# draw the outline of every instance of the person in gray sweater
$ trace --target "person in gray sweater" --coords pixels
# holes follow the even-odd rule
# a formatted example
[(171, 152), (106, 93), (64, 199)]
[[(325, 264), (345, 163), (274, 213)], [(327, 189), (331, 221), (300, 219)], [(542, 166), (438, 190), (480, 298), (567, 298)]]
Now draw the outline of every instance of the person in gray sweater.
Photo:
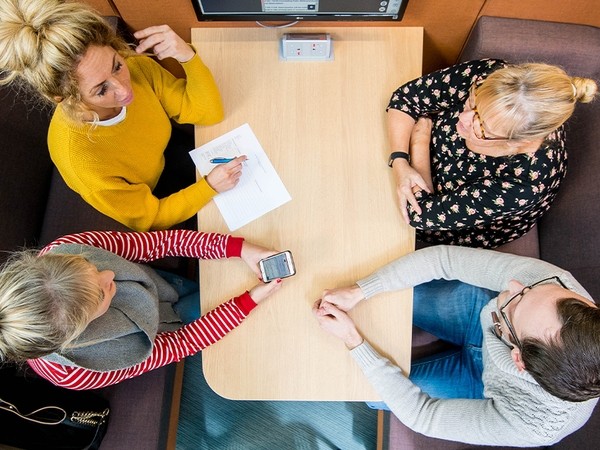
[[(583, 287), (566, 271), (544, 261), (488, 250), (442, 245), (416, 251), (390, 263), (352, 286), (325, 290), (312, 309), (322, 328), (342, 340), (387, 407), (406, 425), (415, 431), (431, 437), (482, 445), (499, 445), (525, 447), (552, 445), (583, 426), (590, 417), (600, 393), (600, 310)], [(374, 349), (356, 328), (348, 312), (359, 303), (380, 293), (400, 290), (414, 287), (414, 324), (454, 344), (456, 349), (425, 360), (412, 362), (410, 377)]]

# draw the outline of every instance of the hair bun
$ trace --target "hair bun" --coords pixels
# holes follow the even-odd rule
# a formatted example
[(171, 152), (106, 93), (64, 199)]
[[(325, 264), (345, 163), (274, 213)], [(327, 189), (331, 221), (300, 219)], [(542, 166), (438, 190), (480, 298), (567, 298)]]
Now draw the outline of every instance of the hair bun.
[(597, 93), (598, 87), (595, 81), (591, 79), (587, 78), (576, 77), (572, 77), (572, 81), (574, 88), (575, 94), (575, 100), (582, 103), (587, 103), (592, 101), (595, 97)]

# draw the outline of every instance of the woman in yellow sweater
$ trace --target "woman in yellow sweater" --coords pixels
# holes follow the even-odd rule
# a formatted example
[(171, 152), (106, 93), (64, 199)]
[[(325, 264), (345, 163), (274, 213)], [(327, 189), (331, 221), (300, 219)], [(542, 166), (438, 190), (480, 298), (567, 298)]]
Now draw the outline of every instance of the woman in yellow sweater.
[[(166, 229), (191, 217), (218, 193), (233, 188), (241, 176), (243, 157), (217, 167), (204, 178), (194, 182), (193, 163), (187, 154), (183, 155), (192, 177), (188, 184), (164, 196), (158, 183), (165, 166), (165, 155), (172, 132), (171, 119), (179, 123), (210, 125), (223, 120), (223, 110), (219, 92), (211, 73), (191, 46), (187, 44), (167, 26), (150, 27), (134, 34), (139, 43), (134, 52), (97, 13), (82, 4), (53, 0), (4, 0), (0, 12), (0, 68), (6, 76), (0, 82), (24, 81), (56, 107), (49, 129), (48, 142), (51, 157), (68, 186), (99, 211), (135, 230)], [(183, 67), (187, 79), (176, 78), (148, 56), (140, 55), (150, 50), (158, 59), (175, 58)]]

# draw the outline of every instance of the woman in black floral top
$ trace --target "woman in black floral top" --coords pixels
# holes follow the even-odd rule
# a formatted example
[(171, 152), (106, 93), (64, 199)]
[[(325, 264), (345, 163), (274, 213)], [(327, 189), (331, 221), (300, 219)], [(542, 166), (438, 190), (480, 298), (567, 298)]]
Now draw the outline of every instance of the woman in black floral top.
[(564, 146), (564, 123), (572, 114), (576, 102), (590, 102), (597, 91), (593, 80), (567, 76), (560, 68), (543, 64), (509, 66), (505, 61), (488, 59), (463, 63), (419, 78), (395, 90), (388, 107), (388, 130), (393, 153), (389, 161), (395, 175), (400, 206), (406, 221), (417, 229), (417, 238), (423, 242), (493, 248), (515, 239), (528, 231), (550, 206), (566, 173), (566, 152)]

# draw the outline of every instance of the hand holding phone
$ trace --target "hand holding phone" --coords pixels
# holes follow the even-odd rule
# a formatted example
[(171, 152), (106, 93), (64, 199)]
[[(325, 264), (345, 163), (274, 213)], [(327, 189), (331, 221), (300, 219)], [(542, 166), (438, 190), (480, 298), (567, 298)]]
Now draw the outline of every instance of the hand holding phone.
[(260, 260), (259, 263), (259, 268), (263, 282), (267, 283), (276, 279), (290, 277), (296, 273), (295, 265), (293, 259), (292, 254), (289, 250), (281, 252)]
[(283, 280), (279, 280), (279, 282), (271, 283), (260, 283), (253, 287), (249, 292), (250, 297), (254, 300), (255, 303), (259, 304), (281, 288), (283, 284)]

